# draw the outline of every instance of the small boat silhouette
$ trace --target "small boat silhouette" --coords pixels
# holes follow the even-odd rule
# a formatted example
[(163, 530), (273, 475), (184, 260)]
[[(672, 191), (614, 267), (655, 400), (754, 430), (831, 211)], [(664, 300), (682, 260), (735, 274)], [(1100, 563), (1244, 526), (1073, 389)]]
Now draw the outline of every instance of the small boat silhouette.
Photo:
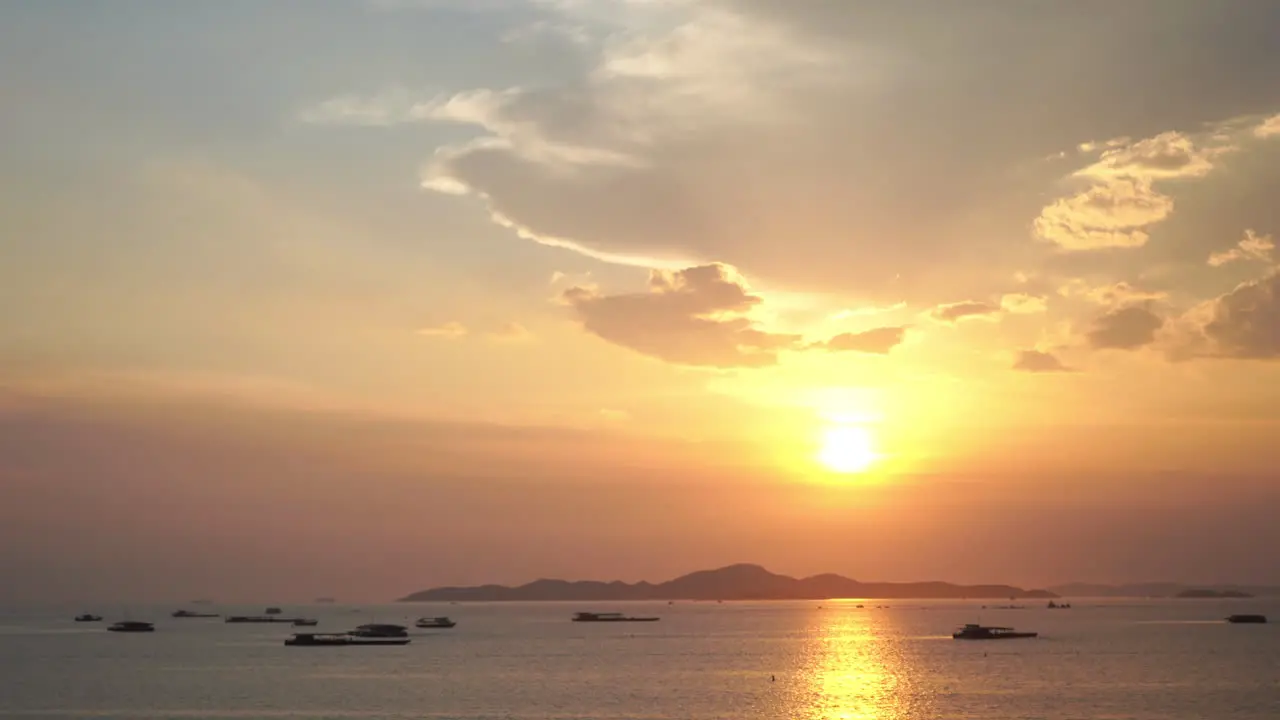
[(989, 626), (983, 626), (976, 624), (967, 624), (952, 634), (953, 639), (974, 640), (988, 640), (1034, 638), (1039, 635), (1034, 632), (1019, 632), (1007, 627)]

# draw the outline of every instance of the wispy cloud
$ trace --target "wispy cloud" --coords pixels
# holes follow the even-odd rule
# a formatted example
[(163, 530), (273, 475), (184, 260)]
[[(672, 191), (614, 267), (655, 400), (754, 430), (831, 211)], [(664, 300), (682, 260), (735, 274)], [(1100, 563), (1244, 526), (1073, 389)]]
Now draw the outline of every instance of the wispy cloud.
[(1135, 286), (1125, 281), (1099, 286), (1094, 286), (1084, 279), (1076, 278), (1058, 287), (1058, 293), (1065, 297), (1082, 297), (1097, 304), (1109, 306), (1117, 306), (1154, 300), (1166, 300), (1169, 294), (1163, 291), (1147, 290)]
[(1255, 127), (1253, 131), (1256, 136), (1262, 138), (1269, 138), (1280, 135), (1280, 114), (1276, 114), (1264, 120)]
[(515, 343), (526, 342), (532, 340), (534, 336), (529, 330), (519, 323), (515, 322), (508, 322), (489, 334), (489, 338), (493, 341), (507, 343)]
[(1172, 199), (1155, 191), (1150, 180), (1122, 178), (1098, 184), (1071, 197), (1058, 200), (1045, 208), (1035, 222), (1036, 234), (1066, 250), (1090, 250), (1139, 247), (1146, 244), (1149, 238), (1146, 228), (1167, 218), (1173, 210)]
[(760, 297), (751, 293), (732, 269), (722, 265), (708, 265), (671, 272), (653, 271), (647, 292), (605, 296), (592, 289), (575, 286), (563, 292), (563, 299), (571, 307), (586, 330), (610, 342), (674, 363), (718, 367), (756, 367), (776, 364), (779, 350), (798, 346), (801, 336), (760, 330), (746, 314), (762, 302)]
[(1249, 228), (1245, 233), (1245, 237), (1241, 240), (1231, 249), (1211, 254), (1208, 259), (1208, 264), (1216, 268), (1236, 261), (1251, 260), (1270, 263), (1272, 259), (1271, 253), (1275, 248), (1275, 244), (1271, 236), (1259, 234)]
[(1045, 207), (1034, 223), (1039, 236), (1064, 250), (1075, 251), (1141, 247), (1149, 241), (1149, 227), (1167, 219), (1175, 209), (1173, 199), (1155, 189), (1156, 182), (1204, 178), (1215, 168), (1218, 158), (1238, 148), (1216, 136), (1206, 135), (1198, 141), (1185, 133), (1170, 131), (1134, 142), (1120, 139), (1109, 141), (1097, 161), (1073, 173), (1073, 177), (1090, 181), (1093, 185), (1075, 195), (1057, 200)]
[(1047, 300), (1044, 296), (1021, 293), (1005, 294), (1001, 299), (1001, 309), (1007, 312), (1017, 314), (1033, 314), (1042, 313), (1047, 310)]
[(305, 109), (297, 117), (304, 123), (320, 125), (384, 127), (436, 119), (440, 108), (447, 100), (447, 95), (428, 95), (425, 101), (421, 92), (415, 92), (403, 87), (393, 87), (369, 96), (352, 94), (333, 97)]
[(1038, 373), (1067, 372), (1071, 370), (1066, 366), (1054, 355), (1050, 353), (1036, 350), (1023, 350), (1018, 352), (1013, 365), (1013, 369), (1026, 372)]
[(419, 335), (430, 337), (435, 337), (449, 339), (454, 339), (462, 337), (468, 334), (468, 329), (461, 323), (454, 321), (450, 321), (438, 326), (432, 326), (421, 328), (416, 331)]
[(873, 354), (887, 354), (905, 340), (907, 327), (883, 327), (860, 332), (842, 333), (834, 336), (827, 340), (810, 345), (811, 348), (826, 350), (832, 352), (855, 352)]
[(899, 311), (907, 308), (906, 302), (898, 302), (888, 305), (870, 306), (855, 308), (843, 309), (831, 315), (832, 320), (842, 320), (851, 318), (884, 314)]
[(930, 312), (930, 317), (939, 322), (951, 324), (966, 320), (983, 319), (992, 319), (1000, 313), (1001, 307), (993, 303), (982, 301), (962, 301), (938, 306)]

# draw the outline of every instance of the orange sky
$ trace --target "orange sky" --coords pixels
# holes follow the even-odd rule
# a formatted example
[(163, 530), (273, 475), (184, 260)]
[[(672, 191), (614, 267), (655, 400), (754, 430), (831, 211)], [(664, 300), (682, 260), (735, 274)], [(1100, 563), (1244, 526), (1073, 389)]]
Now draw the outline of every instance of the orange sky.
[(31, 4), (0, 9), (0, 65), (11, 112), (0, 127), (0, 571), (28, 579), (13, 597), (393, 597), (431, 584), (571, 577), (654, 579), (744, 560), (796, 575), (832, 571), (870, 580), (938, 579), (1039, 584), (1072, 580), (1280, 580), (1248, 549), (1280, 540), (1264, 512), (1280, 491), (1280, 280), (1275, 193), (1280, 184), (1280, 61), (1268, 32), (1280, 18), (1269, 4), (1136, 0), (1122, 8), (987, 2), (884, 6), (773, 0), (359, 3), (219, 7), (201, 15), (140, 0), (150, 11), (125, 15)]

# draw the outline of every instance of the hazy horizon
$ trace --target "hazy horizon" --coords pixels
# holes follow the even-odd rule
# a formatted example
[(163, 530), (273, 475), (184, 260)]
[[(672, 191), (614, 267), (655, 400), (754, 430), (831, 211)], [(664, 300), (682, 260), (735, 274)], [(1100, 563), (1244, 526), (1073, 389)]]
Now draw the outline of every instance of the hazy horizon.
[(1263, 549), (1280, 545), (1280, 250), (1280, 51), (1274, 41), (1280, 5), (1263, 0), (1028, 3), (1003, 0), (829, 3), (818, 0), (232, 0), (195, 7), (148, 0), (109, 3), (9, 3), (0, 10), (0, 437), (0, 601), (393, 598), (432, 586), (570, 579), (657, 580), (745, 561), (793, 576), (832, 572), (867, 581), (937, 580), (1043, 587), (1072, 581), (1280, 584), (1280, 569)]
[[(265, 410), (212, 399), (140, 403), (103, 399), (91, 411), (64, 400), (10, 399), (0, 438), (9, 483), (0, 484), (0, 574), (23, 580), (6, 584), (3, 599), (309, 599), (326, 596), (365, 601), (390, 600), (431, 586), (526, 582), (541, 578), (660, 581), (693, 571), (747, 561), (793, 577), (834, 572), (865, 581), (938, 580), (1040, 587), (1075, 581), (1280, 584), (1266, 548), (1280, 538), (1269, 519), (1277, 495), (1269, 476), (1234, 476), (1237, 494), (1225, 498), (1203, 475), (1170, 473), (1045, 477), (1033, 485), (1023, 474), (899, 475), (891, 482), (834, 487), (785, 476), (762, 465), (739, 467), (719, 459), (724, 449), (658, 438), (613, 437), (597, 430), (442, 424), (315, 411)], [(629, 451), (644, 459), (621, 468), (610, 454)], [(564, 463), (559, 457), (584, 444), (595, 449)]]

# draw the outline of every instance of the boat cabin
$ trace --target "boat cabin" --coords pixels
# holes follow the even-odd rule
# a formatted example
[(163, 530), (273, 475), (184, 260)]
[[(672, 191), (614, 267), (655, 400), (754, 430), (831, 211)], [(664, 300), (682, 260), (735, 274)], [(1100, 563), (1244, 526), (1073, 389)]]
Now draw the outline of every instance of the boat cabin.
[(578, 621), (609, 621), (618, 620), (623, 618), (623, 614), (616, 612), (597, 613), (589, 612), (579, 612), (574, 615), (573, 620)]

